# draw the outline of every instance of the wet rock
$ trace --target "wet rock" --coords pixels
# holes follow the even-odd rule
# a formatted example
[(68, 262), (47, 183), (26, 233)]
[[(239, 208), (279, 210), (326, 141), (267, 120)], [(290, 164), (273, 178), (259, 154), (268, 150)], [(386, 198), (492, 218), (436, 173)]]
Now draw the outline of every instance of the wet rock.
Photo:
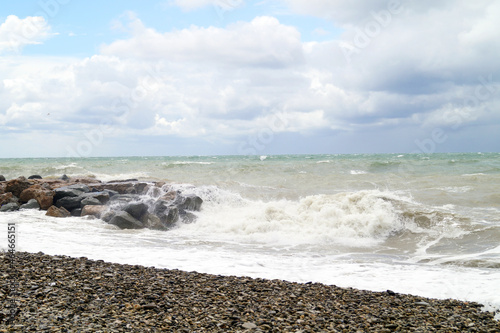
[(46, 216), (59, 217), (67, 217), (71, 216), (70, 212), (63, 207), (61, 207), (51, 206), (47, 211)]
[(85, 197), (87, 198), (82, 198), (84, 199), (80, 202), (81, 208), (82, 208), (89, 205), (102, 205), (101, 201), (94, 197)]
[(132, 181), (115, 181), (99, 184), (92, 184), (92, 188), (99, 191), (104, 191), (105, 189), (115, 191), (121, 194), (142, 194), (146, 188), (147, 188), (148, 184), (144, 182)]
[(19, 210), (19, 205), (17, 203), (11, 202), (13, 203), (7, 203), (1, 206), (0, 208), (0, 212), (4, 212), (15, 211)]
[(146, 228), (157, 230), (165, 230), (168, 228), (162, 221), (159, 217), (153, 214), (148, 213), (146, 214), (145, 214), (141, 220), (141, 221)]
[(30, 199), (28, 202), (20, 206), (21, 209), (40, 209), (40, 205), (38, 203), (36, 199)]
[(77, 208), (81, 208), (81, 203), (84, 198), (81, 196), (74, 197), (66, 196), (56, 201), (55, 205), (58, 207), (63, 207), (69, 211), (70, 211)]
[(71, 214), (71, 216), (80, 217), (82, 212), (82, 208), (78, 208), (74, 209), (70, 212)]
[(63, 174), (59, 179), (64, 181), (68, 181), (70, 178), (65, 174)]
[(199, 211), (203, 202), (203, 200), (199, 197), (195, 195), (189, 195), (187, 196), (177, 196), (176, 200), (174, 202), (176, 206), (177, 206), (179, 210), (186, 210)]
[(143, 216), (147, 213), (148, 209), (148, 205), (144, 203), (129, 203), (122, 209), (131, 215), (133, 217), (138, 220), (141, 220)]
[(5, 186), (5, 192), (11, 192), (14, 196), (19, 197), (22, 192), (23, 191), (33, 185), (34, 184), (30, 181), (26, 180), (26, 178), (24, 177), (21, 177), (14, 179), (7, 182)]
[(65, 197), (77, 197), (87, 192), (81, 190), (78, 188), (65, 187), (55, 188), (54, 202)]
[(109, 222), (110, 224), (115, 225), (122, 229), (141, 229), (145, 227), (142, 222), (136, 219), (128, 213), (124, 211), (121, 211), (116, 214)]
[[(93, 216), (97, 218), (100, 218), (102, 214), (108, 210), (108, 206), (98, 205), (88, 205), (83, 207), (81, 212), (81, 216)], [(108, 221), (112, 219), (110, 217), (110, 219)]]
[(2, 175), (0, 175), (0, 181), (6, 181), (5, 177)]
[(110, 199), (110, 193), (107, 191), (101, 191), (99, 192), (91, 192), (82, 194), (83, 197), (86, 198), (93, 198), (98, 200), (102, 203), (100, 204), (106, 204)]
[(0, 194), (0, 205), (7, 204), (5, 203), (10, 203), (14, 201), (14, 197), (12, 193), (11, 192), (7, 192), (9, 193)]
[(43, 178), (39, 175), (32, 175), (27, 178), (29, 179), (41, 179)]
[(34, 184), (36, 185), (31, 186), (23, 191), (20, 195), (20, 202), (27, 202), (32, 199), (36, 200), (41, 208), (45, 210), (49, 208), (53, 204), (53, 200), (55, 193), (54, 191), (48, 189), (42, 185), (38, 184)]

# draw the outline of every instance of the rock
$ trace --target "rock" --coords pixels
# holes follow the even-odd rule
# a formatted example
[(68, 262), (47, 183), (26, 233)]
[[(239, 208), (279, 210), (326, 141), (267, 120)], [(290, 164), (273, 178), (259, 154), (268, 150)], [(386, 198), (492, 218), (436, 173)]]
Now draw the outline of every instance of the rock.
[(66, 174), (62, 174), (64, 175), (59, 178), (64, 181), (68, 181), (70, 179)]
[(93, 205), (102, 205), (102, 204), (97, 198), (91, 197), (85, 197), (80, 203), (82, 209), (84, 206)]
[(172, 205), (168, 202), (162, 200), (158, 200), (153, 207), (154, 214), (160, 218), (163, 224), (167, 227), (169, 227), (176, 223), (179, 219), (179, 209), (175, 206)]
[(3, 205), (15, 201), (13, 194), (11, 192), (7, 192), (9, 193), (0, 194), (0, 205)]
[(30, 199), (28, 202), (20, 206), (21, 209), (40, 209), (40, 206), (36, 199)]
[(142, 220), (140, 219), (146, 214), (148, 210), (148, 206), (144, 203), (130, 203), (124, 207), (123, 210), (130, 214), (133, 217), (138, 220)]
[(7, 203), (1, 206), (0, 208), (0, 212), (16, 211), (19, 210), (19, 205), (17, 203), (11, 202), (13, 203)]
[(35, 184), (28, 188), (23, 191), (20, 195), (20, 202), (27, 202), (32, 199), (36, 199), (41, 209), (47, 210), (53, 203), (53, 200), (55, 193), (54, 191), (46, 189), (43, 185)]
[(139, 199), (139, 197), (138, 195), (130, 194), (119, 194), (112, 196), (110, 199), (111, 202), (116, 203), (114, 202), (121, 203), (129, 203), (131, 202)]
[(71, 214), (71, 216), (80, 217), (82, 212), (82, 208), (78, 208), (74, 209), (70, 212)]
[(148, 184), (144, 182), (130, 181), (116, 181), (112, 182), (98, 184), (92, 184), (92, 188), (98, 191), (111, 190), (118, 192), (120, 194), (138, 194), (143, 193), (146, 188), (147, 188)]
[(71, 216), (70, 212), (63, 207), (57, 207), (53, 205), (47, 210), (46, 216), (59, 217), (67, 217)]
[(144, 228), (144, 225), (138, 220), (133, 217), (128, 213), (124, 211), (121, 211), (116, 214), (109, 222), (110, 224), (115, 225), (123, 229), (139, 229)]
[(55, 190), (54, 201), (57, 201), (65, 197), (77, 197), (85, 193), (85, 192), (82, 191), (77, 189), (73, 189), (68, 187), (62, 187), (60, 188), (56, 188)]
[(167, 226), (163, 224), (161, 219), (157, 216), (153, 214), (147, 213), (147, 215), (146, 213), (141, 221), (144, 225), (147, 228), (157, 230), (166, 230)]
[(58, 207), (63, 207), (69, 211), (70, 211), (77, 208), (81, 208), (81, 202), (84, 198), (82, 196), (74, 197), (67, 196), (60, 199), (56, 201), (55, 205)]
[(90, 192), (82, 194), (83, 197), (86, 198), (93, 198), (98, 200), (102, 204), (106, 204), (110, 199), (110, 193), (109, 193), (106, 191), (102, 191), (100, 192)]
[(257, 325), (251, 322), (244, 322), (246, 323), (242, 324), (242, 327), (246, 329), (253, 329), (257, 328)]
[(39, 175), (32, 175), (27, 178), (29, 179), (41, 179), (43, 178)]
[(0, 181), (6, 181), (5, 177), (2, 175), (0, 175)]
[[(88, 205), (84, 207), (83, 207), (81, 212), (81, 216), (93, 216), (97, 218), (100, 218), (102, 214), (108, 210), (108, 207), (100, 205)], [(108, 221), (112, 219), (110, 217), (110, 219)]]
[(203, 202), (203, 200), (199, 197), (195, 195), (189, 195), (187, 196), (177, 196), (176, 200), (174, 201), (175, 205), (180, 209), (178, 210), (188, 210), (199, 211)]
[(5, 186), (5, 192), (12, 192), (13, 196), (19, 197), (22, 191), (23, 191), (33, 185), (33, 183), (29, 181), (27, 181), (25, 177), (19, 177), (19, 178), (8, 181)]
[[(111, 210), (106, 210), (108, 211), (104, 211), (101, 215), (100, 218), (104, 221), (109, 223), (112, 218), (116, 215), (116, 212)], [(102, 207), (100, 206), (88, 206), (91, 207)]]
[(171, 201), (175, 200), (177, 196), (177, 192), (175, 191), (169, 191), (159, 198), (160, 200)]

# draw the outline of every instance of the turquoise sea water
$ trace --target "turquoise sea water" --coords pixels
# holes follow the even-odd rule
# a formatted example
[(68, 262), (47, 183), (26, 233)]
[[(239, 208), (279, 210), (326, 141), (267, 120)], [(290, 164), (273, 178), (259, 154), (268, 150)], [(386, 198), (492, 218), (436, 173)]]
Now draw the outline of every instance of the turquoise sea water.
[(181, 223), (174, 229), (164, 232), (145, 230), (118, 230), (102, 221), (77, 218), (61, 220), (45, 217), (42, 212), (24, 211), (0, 215), (0, 223), (15, 219), (19, 225), (19, 246), (21, 250), (81, 256), (112, 261), (200, 271), (218, 274), (245, 275), (301, 281), (313, 281), (376, 290), (390, 290), (443, 298), (451, 297), (479, 301), (495, 308), (500, 307), (500, 153), (461, 153), (455, 154), (306, 155), (151, 157), (0, 159), (0, 173), (8, 179), (36, 174), (46, 178), (57, 178), (63, 175), (93, 177), (103, 181), (134, 178), (149, 181), (163, 180), (199, 195), (205, 200), (195, 223)]

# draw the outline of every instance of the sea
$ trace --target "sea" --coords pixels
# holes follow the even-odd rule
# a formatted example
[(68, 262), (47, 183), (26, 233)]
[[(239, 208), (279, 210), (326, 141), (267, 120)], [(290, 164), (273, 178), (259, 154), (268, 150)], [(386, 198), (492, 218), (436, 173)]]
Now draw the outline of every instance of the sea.
[(170, 230), (122, 230), (99, 219), (72, 217), (62, 219), (44, 216), (44, 211), (33, 210), (0, 213), (0, 223), (4, 233), (1, 249), (7, 250), (7, 223), (15, 222), (17, 232), (16, 250), (103, 260), (116, 263), (140, 265), (224, 275), (244, 276), (300, 282), (312, 282), (377, 291), (385, 290), (442, 299), (450, 298), (482, 303), (485, 310), (496, 311), (499, 319), (500, 299), (500, 153), (436, 153), (432, 154), (400, 154), (201, 156), (0, 159), (0, 174), (9, 179), (37, 174), (45, 178), (58, 178), (65, 174), (70, 177), (93, 177), (102, 181), (134, 178), (144, 181), (165, 181), (177, 189), (200, 196), (204, 202), (194, 221), (180, 221)]

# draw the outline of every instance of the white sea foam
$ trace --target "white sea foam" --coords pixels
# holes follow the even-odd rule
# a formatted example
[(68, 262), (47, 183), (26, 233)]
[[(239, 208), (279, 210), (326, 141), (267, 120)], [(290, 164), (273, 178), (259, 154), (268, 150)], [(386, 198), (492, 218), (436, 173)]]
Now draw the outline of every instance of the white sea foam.
[(352, 170), (351, 169), (350, 174), (355, 175), (367, 174), (367, 172), (362, 170)]

